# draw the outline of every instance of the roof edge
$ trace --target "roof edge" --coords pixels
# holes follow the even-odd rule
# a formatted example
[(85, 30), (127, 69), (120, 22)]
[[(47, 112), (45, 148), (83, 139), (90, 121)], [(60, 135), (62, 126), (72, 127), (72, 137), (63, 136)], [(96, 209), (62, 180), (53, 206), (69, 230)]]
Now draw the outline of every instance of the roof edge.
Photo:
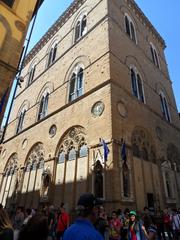
[(25, 62), (24, 66), (25, 66), (33, 59), (37, 52), (43, 48), (44, 46), (57, 32), (67, 21), (72, 15), (75, 11), (81, 7), (83, 3), (87, 1), (88, 0), (74, 0), (70, 5), (60, 16), (55, 22), (47, 31), (34, 46), (27, 55), (25, 59)]
[(162, 45), (163, 49), (167, 48), (166, 47), (165, 41), (164, 40), (152, 24), (148, 18), (148, 17), (145, 16), (145, 15), (138, 5), (135, 1), (136, 0), (126, 0), (126, 2), (127, 2), (133, 6), (138, 13), (140, 13), (141, 16), (149, 28), (154, 34), (160, 42)]

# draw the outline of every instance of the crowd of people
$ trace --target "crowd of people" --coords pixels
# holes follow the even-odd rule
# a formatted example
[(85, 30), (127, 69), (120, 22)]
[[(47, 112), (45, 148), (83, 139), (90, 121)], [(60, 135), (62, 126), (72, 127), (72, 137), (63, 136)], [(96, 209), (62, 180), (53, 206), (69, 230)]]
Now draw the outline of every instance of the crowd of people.
[(177, 209), (171, 209), (167, 208), (158, 215), (156, 215), (145, 206), (142, 213), (127, 208), (123, 211), (119, 209), (108, 215), (103, 205), (103, 202), (98, 199), (91, 193), (85, 193), (79, 198), (75, 212), (76, 217), (71, 214), (70, 215), (66, 212), (65, 203), (61, 204), (59, 209), (55, 209), (53, 205), (44, 207), (40, 210), (28, 209), (24, 210), (22, 207), (18, 207), (15, 214), (8, 214), (1, 204), (0, 207), (0, 240), (77, 240), (157, 240), (164, 240), (168, 239), (173, 240), (178, 240), (180, 236), (180, 214)]

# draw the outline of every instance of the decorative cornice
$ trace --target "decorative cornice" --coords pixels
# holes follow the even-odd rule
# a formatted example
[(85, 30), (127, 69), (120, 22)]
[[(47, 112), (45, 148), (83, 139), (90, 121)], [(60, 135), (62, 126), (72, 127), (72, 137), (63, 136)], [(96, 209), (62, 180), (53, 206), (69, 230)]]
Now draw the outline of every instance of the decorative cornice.
[(48, 30), (27, 55), (25, 61), (25, 65), (27, 65), (34, 57), (37, 53), (37, 52), (41, 50), (46, 43), (55, 35), (58, 31), (67, 21), (82, 5), (83, 3), (87, 1), (88, 0), (74, 0), (71, 4), (65, 11), (57, 20)]
[(163, 48), (166, 48), (166, 45), (164, 40), (157, 31), (146, 16), (145, 15), (139, 7), (135, 1), (136, 0), (124, 0), (128, 3), (129, 7), (132, 7), (136, 12), (138, 16), (139, 14), (139, 17), (141, 17), (144, 23), (156, 37), (162, 45)]
[[(44, 35), (37, 43), (28, 54), (26, 57), (25, 61), (25, 65), (27, 65), (34, 57), (37, 53), (37, 52), (41, 50), (44, 46), (58, 31), (67, 21), (87, 0), (74, 0), (70, 6), (65, 11), (49, 29)], [(146, 25), (150, 29), (160, 42), (164, 48), (166, 47), (165, 42), (163, 39), (142, 11), (138, 6), (135, 1), (136, 0), (125, 0), (128, 4), (131, 8), (132, 7), (143, 20)]]

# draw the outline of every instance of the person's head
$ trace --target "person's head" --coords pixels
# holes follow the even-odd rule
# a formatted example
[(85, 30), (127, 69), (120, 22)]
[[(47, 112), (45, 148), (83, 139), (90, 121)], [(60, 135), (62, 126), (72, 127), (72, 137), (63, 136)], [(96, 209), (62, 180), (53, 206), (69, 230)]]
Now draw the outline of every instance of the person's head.
[(48, 222), (47, 217), (46, 217), (42, 215), (36, 215), (32, 217), (28, 222), (21, 230), (19, 234), (18, 240), (30, 240), (34, 239), (43, 240), (47, 240), (49, 230), (48, 229)]
[(19, 213), (23, 212), (23, 208), (22, 207), (18, 207), (16, 212)]
[(54, 212), (54, 208), (55, 209), (53, 205), (50, 205), (49, 208), (49, 212)]
[(0, 210), (0, 230), (8, 228), (12, 228), (12, 226), (8, 216), (6, 212), (2, 207)]
[(118, 212), (114, 211), (112, 213), (112, 219), (116, 219), (117, 217), (117, 213)]
[(26, 214), (27, 216), (31, 215), (31, 209), (27, 208), (29, 209), (26, 209)]
[(102, 205), (98, 207), (99, 213), (104, 213), (105, 211), (103, 206)]
[(168, 208), (165, 208), (164, 211), (165, 214), (168, 214)]
[(62, 214), (63, 213), (65, 212), (65, 204), (62, 202), (60, 206), (60, 210)]
[(130, 211), (129, 216), (131, 222), (132, 222), (136, 221), (136, 217), (137, 217), (136, 211)]
[(146, 207), (145, 205), (144, 210), (145, 213), (149, 213), (149, 210), (147, 206)]
[(98, 206), (102, 205), (102, 201), (94, 196), (92, 193), (86, 193), (81, 195), (78, 201), (76, 209), (78, 217), (84, 218), (88, 218), (91, 220), (89, 221), (95, 222), (98, 216)]

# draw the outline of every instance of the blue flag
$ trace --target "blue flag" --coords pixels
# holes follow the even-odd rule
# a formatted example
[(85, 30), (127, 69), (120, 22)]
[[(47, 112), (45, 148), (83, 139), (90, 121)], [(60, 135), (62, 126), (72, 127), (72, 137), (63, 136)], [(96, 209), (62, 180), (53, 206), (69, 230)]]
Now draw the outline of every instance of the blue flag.
[(122, 160), (126, 162), (127, 158), (126, 151), (126, 147), (125, 140), (122, 145), (121, 152), (121, 156)]
[(109, 149), (105, 141), (102, 139), (102, 143), (104, 152), (104, 161), (107, 161), (108, 156), (109, 152)]

